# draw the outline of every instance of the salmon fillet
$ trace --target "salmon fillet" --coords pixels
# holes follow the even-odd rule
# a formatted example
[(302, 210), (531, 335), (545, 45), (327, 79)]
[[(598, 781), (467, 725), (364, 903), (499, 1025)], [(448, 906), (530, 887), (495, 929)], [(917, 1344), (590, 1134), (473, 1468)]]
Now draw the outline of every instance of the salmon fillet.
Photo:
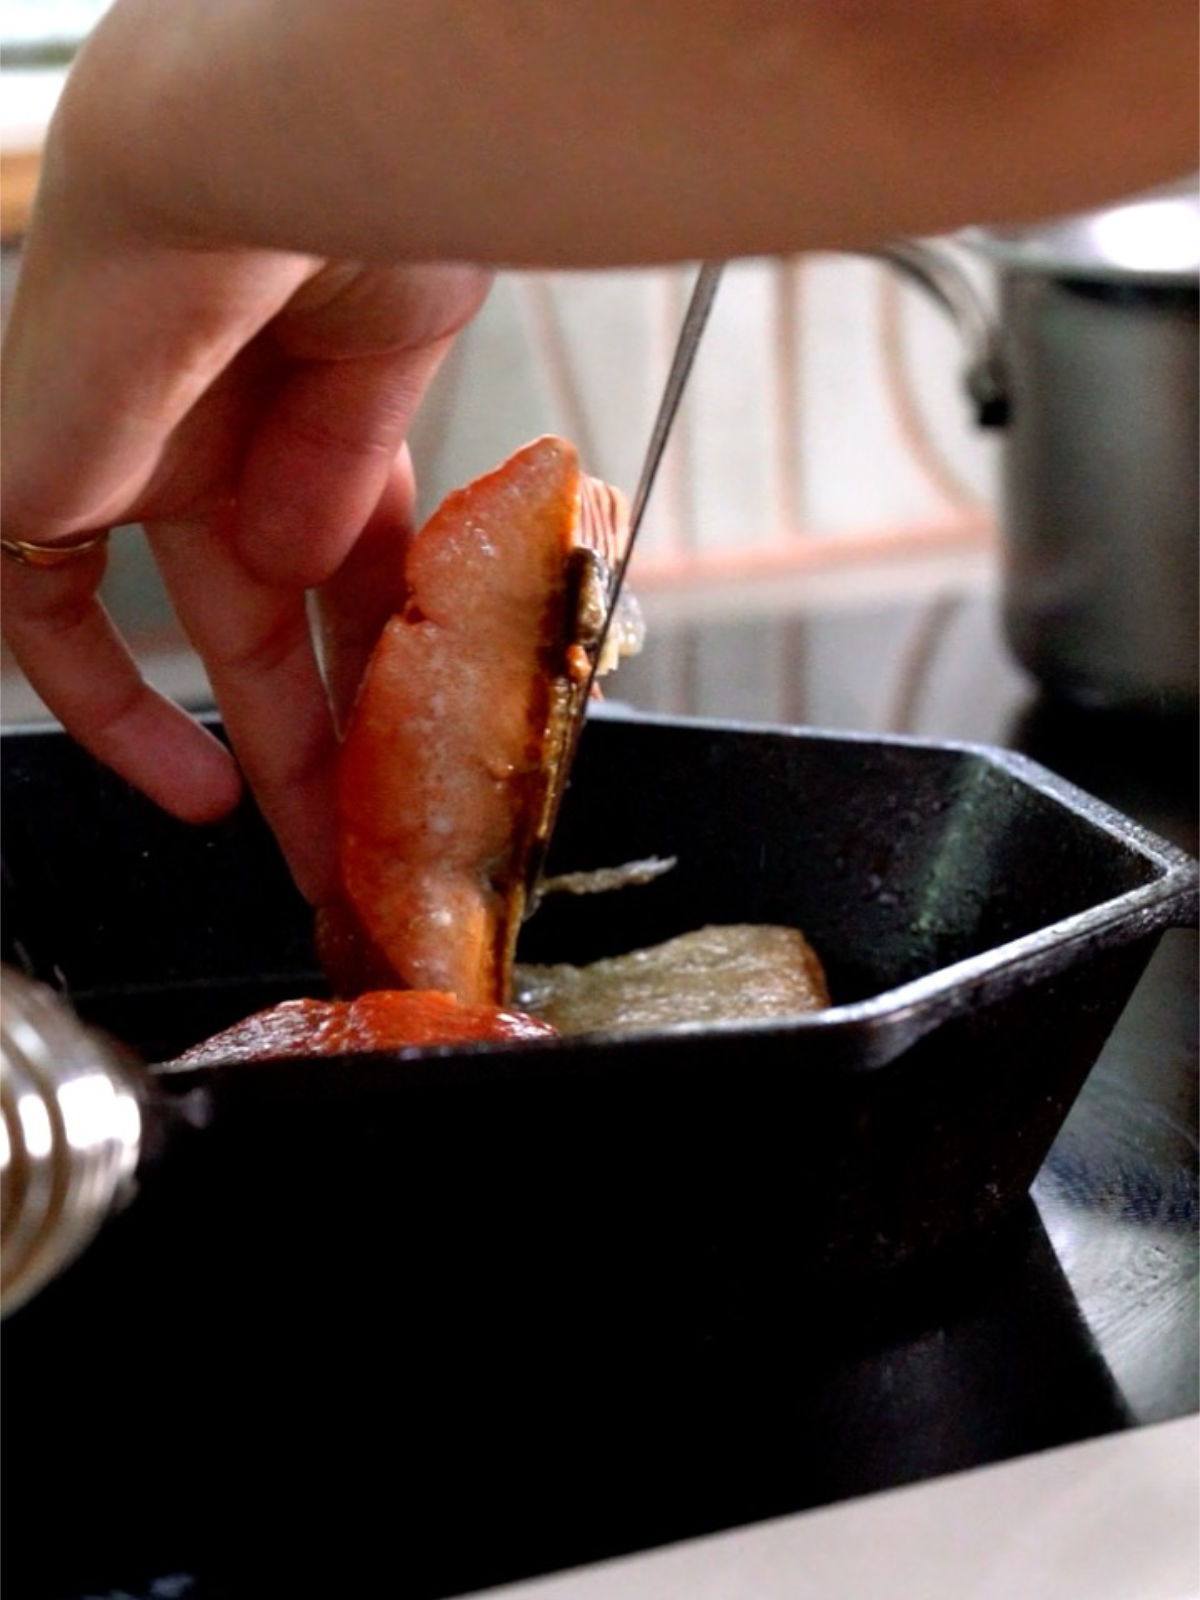
[(449, 994), (410, 991), (370, 992), (352, 1001), (331, 1001), (305, 998), (287, 1001), (248, 1017), (186, 1051), (175, 1064), (193, 1066), (240, 1063), (276, 1057), (336, 1056), (356, 1052), (392, 1052), (403, 1047), (497, 1040), (528, 1040), (555, 1035), (553, 1027), (521, 1013), (488, 1006), (462, 1006)]
[(406, 560), (407, 604), (386, 626), (369, 662), (337, 759), (336, 796), (341, 899), (318, 915), (318, 951), (336, 994), (349, 995), (380, 987), (446, 991), (463, 1003), (503, 1005), (510, 995), (516, 937), (525, 911), (527, 870), (567, 758), (567, 734), (590, 675), (598, 558), (614, 566), (628, 529), (626, 508), (618, 492), (582, 474), (574, 446), (548, 435), (520, 449), (503, 466), (450, 495), (413, 538)]

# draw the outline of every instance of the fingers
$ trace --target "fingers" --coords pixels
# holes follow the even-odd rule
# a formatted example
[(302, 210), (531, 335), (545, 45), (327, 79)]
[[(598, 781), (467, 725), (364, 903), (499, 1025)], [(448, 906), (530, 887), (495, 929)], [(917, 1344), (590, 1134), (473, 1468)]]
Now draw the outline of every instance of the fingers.
[[(486, 289), (486, 279), (449, 272), (444, 284), (437, 268), (369, 275), (389, 313), (392, 350), (349, 356), (358, 341), (380, 337), (379, 305), (365, 306), (360, 292), (325, 302), (293, 326), (278, 342), (306, 357), (282, 377), (258, 418), (242, 462), (234, 510), (200, 568), (183, 554), (188, 541), (167, 527), (154, 541), (177, 610), (209, 672), (210, 682), (243, 769), (305, 895), (319, 904), (336, 891), (332, 781), (336, 736), (329, 695), (340, 718), (347, 711), (378, 632), (403, 599), (403, 555), (411, 525), (413, 494), (407, 456), (396, 460), (414, 413), (451, 340), (448, 332), (427, 340), (427, 330), (450, 328), (476, 307)], [(328, 695), (318, 665), (303, 592), (333, 578), (324, 634)], [(347, 297), (361, 322), (346, 327)], [(341, 359), (321, 359), (325, 339)], [(423, 286), (418, 307), (410, 290), (415, 282)]]
[(82, 529), (109, 526), (126, 517), (155, 477), (174, 432), (243, 348), (317, 266), (306, 259), (152, 249), (104, 254), (34, 229), (23, 264), (4, 341), (5, 379), (3, 387), (4, 527), (7, 536), (45, 543)]
[(167, 810), (187, 822), (210, 822), (226, 814), (236, 804), (242, 788), (237, 769), (227, 750), (178, 707), (148, 686), (94, 593), (106, 563), (102, 548), (61, 567), (47, 570), (15, 566), (5, 567), (3, 591), (4, 631), (16, 660), (48, 708), (87, 750)]
[[(263, 260), (146, 248), (126, 255), (55, 238), (52, 223), (31, 234), (4, 342), (4, 535), (39, 543), (137, 518), (139, 500), (161, 472), (181, 419), (203, 412), (237, 351), (316, 266), (288, 256)], [(46, 572), (10, 565), (4, 573), (3, 627), (15, 658), (46, 705), (81, 744), (166, 809), (187, 821), (208, 822), (228, 812), (242, 791), (237, 768), (228, 751), (182, 711), (147, 686), (95, 595), (105, 562), (101, 553)]]
[(394, 463), (382, 496), (342, 565), (316, 597), (325, 677), (338, 733), (342, 733), (372, 651), (388, 618), (401, 609), (407, 596), (403, 560), (414, 525), (415, 487), (407, 446)]
[(205, 665), (226, 729), (263, 814), (275, 834), (300, 890), (314, 904), (330, 899), (335, 887), (332, 774), (335, 740), (331, 716), (314, 649), (304, 589), (267, 583), (248, 573), (239, 556), (228, 524), (201, 521), (191, 524), (159, 523), (148, 530), (163, 577), (180, 619)]
[(153, 525), (151, 539), (163, 577), (183, 626), (206, 666), (211, 687), (247, 779), (303, 893), (315, 904), (327, 903), (337, 891), (332, 783), (337, 731), (345, 720), (380, 630), (404, 599), (403, 556), (412, 527), (415, 490), (406, 448), (390, 466), (383, 492), (318, 603), (325, 671), (318, 664), (307, 597), (301, 585), (264, 580), (245, 570), (230, 508), (225, 522)]
[(444, 353), (445, 341), (435, 347), (383, 356), (301, 367), (283, 382), (257, 426), (244, 463), (238, 489), (237, 550), (249, 571), (268, 582), (302, 588), (321, 585), (342, 565), (381, 500), (418, 402)]
[(383, 269), (332, 265), (302, 286), (270, 328), (270, 341), (293, 365), (257, 426), (242, 468), (239, 486), (238, 548), (249, 569), (271, 581), (317, 586), (338, 569), (380, 501), (417, 408), (459, 328), (480, 308), (491, 276), (471, 267), (430, 265)]
[[(340, 269), (320, 275), (310, 260), (145, 249), (127, 260), (79, 259), (33, 240), (6, 344), (5, 535), (38, 543), (127, 520), (142, 519), (181, 622), (202, 659), (242, 768), (304, 894), (319, 903), (334, 890), (332, 784), (335, 731), (311, 633), (306, 590), (346, 568), (331, 597), (330, 684), (340, 706), (348, 703), (377, 632), (402, 596), (402, 550), (411, 523), (411, 477), (396, 458), (412, 416), (455, 331), (482, 303), (488, 276), (458, 268)], [(15, 570), (7, 576), (4, 626), (15, 655), (46, 703), (79, 741), (176, 815), (201, 822), (227, 812), (240, 791), (236, 769), (226, 749), (145, 684), (95, 596), (104, 557), (101, 552), (50, 572)]]

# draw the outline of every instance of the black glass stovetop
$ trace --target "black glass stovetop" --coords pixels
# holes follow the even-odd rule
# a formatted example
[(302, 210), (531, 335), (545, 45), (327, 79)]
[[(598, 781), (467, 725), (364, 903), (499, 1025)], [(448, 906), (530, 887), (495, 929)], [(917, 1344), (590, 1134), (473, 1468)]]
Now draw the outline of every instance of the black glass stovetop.
[[(891, 1280), (841, 1289), (814, 1286), (786, 1259), (742, 1271), (727, 1259), (709, 1277), (678, 1274), (669, 1260), (634, 1283), (575, 1273), (569, 1260), (551, 1283), (456, 1275), (451, 1263), (426, 1278), (403, 1345), (384, 1349), (364, 1325), (358, 1360), (347, 1360), (338, 1309), (324, 1299), (322, 1262), (296, 1257), (312, 1285), (301, 1339), (260, 1349), (248, 1290), (245, 1355), (270, 1374), (256, 1429), (244, 1432), (207, 1383), (204, 1350), (183, 1339), (174, 1358), (143, 1283), (134, 1320), (119, 1285), (96, 1279), (75, 1301), (72, 1380), (87, 1417), (69, 1441), (37, 1435), (37, 1388), (62, 1379), (39, 1362), (36, 1303), (6, 1332), (6, 1385), (23, 1385), (17, 1428), (6, 1427), (6, 1594), (133, 1595), (182, 1600), (298, 1593), (445, 1596), (648, 1547), (1181, 1415), (1198, 1408), (1196, 935), (1167, 933), (1024, 1205), (1000, 1231)], [(1194, 853), (1196, 846), (1196, 726), (1054, 708), (1013, 676), (981, 669), (994, 647), (983, 606), (959, 617), (957, 652), (929, 660), (929, 672), (970, 677), (976, 703), (933, 697), (950, 712), (914, 711), (909, 731), (1014, 745)], [(640, 705), (671, 651), (702, 664), (706, 650), (754, 675), (771, 631), (743, 620), (665, 627), (623, 692)], [(366, 1459), (355, 1449), (382, 1364), (408, 1396), (393, 1412), (388, 1459)], [(729, 665), (719, 675), (693, 671), (691, 700), (662, 709), (724, 715)], [(320, 1363), (323, 1329), (338, 1330), (339, 1366)], [(866, 611), (843, 617), (848, 634), (873, 627)], [(328, 1454), (312, 1460), (314, 1429)]]

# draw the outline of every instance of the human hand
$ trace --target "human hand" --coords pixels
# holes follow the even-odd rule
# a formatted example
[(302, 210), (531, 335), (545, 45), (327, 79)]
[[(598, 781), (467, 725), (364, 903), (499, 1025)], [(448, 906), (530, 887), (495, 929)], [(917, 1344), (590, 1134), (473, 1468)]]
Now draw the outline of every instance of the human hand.
[[(1177, 0), (1138, 10), (1131, 0), (966, 3), (772, 6), (600, 3), (556, 7), (437, 0), (115, 0), (72, 72), (45, 154), (40, 197), (4, 351), (4, 537), (48, 544), (133, 519), (144, 523), (177, 610), (204, 661), (243, 767), (305, 893), (320, 900), (331, 882), (328, 812), (332, 724), (305, 617), (308, 587), (328, 595), (334, 698), (342, 698), (366, 639), (397, 596), (397, 550), (412, 514), (412, 484), (400, 443), (447, 343), (483, 301), (486, 274), (435, 262), (595, 266), (874, 245), (889, 237), (1080, 207), (1190, 169), (1195, 153), (1195, 4)], [(175, 812), (198, 819), (222, 814), (239, 792), (229, 755), (142, 683), (95, 601), (104, 558), (98, 549), (48, 571), (6, 564), (3, 626), (12, 649), (49, 705), (81, 742)], [(1122, 138), (1112, 138), (1112, 106), (1122, 107)]]
[[(417, 405), (457, 329), (473, 315), (487, 291), (487, 275), (474, 269), (433, 265), (361, 266), (268, 250), (202, 249), (145, 236), (50, 191), (30, 236), (5, 343), (3, 536), (46, 546), (125, 522), (141, 522), (183, 627), (202, 659), (240, 765), (304, 893), (319, 902), (332, 885), (331, 761), (336, 742), (331, 706), (345, 708), (379, 628), (400, 597), (402, 547), (413, 516), (413, 480), (403, 442)], [(5, 562), (2, 629), (14, 655), (49, 708), (87, 749), (178, 817), (212, 821), (236, 803), (241, 781), (230, 754), (185, 713), (147, 686), (96, 597), (106, 560), (102, 546), (50, 569)], [(318, 666), (307, 605), (308, 590), (320, 589), (329, 691)]]

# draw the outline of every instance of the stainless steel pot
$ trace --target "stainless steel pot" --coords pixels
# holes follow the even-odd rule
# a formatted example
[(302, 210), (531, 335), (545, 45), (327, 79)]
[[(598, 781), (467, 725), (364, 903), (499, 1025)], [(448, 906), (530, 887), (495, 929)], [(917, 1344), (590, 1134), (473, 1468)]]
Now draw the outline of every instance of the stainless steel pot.
[[(1001, 519), (1005, 543), (1004, 621), (1013, 652), (1052, 694), (1078, 704), (1161, 710), (1193, 707), (1197, 701), (1200, 442), (1198, 310), (1200, 299), (1200, 195), (1191, 187), (1150, 195), (1118, 207), (1033, 229), (965, 232), (959, 241), (991, 262), (997, 275), (998, 312), (995, 324), (954, 254), (941, 246), (905, 243), (883, 254), (949, 306), (975, 351), (967, 381), (985, 422), (1004, 425)], [(986, 407), (979, 392), (981, 372), (990, 391)]]

